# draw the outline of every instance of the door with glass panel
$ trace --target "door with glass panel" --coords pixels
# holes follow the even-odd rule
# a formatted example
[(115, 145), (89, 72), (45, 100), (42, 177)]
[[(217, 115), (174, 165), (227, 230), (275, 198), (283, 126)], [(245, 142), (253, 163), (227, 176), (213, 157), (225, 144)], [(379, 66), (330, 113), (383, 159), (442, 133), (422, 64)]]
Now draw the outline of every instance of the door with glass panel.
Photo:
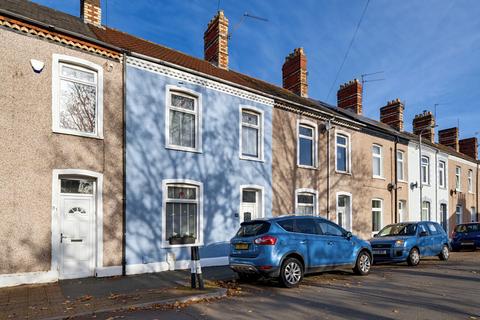
[(260, 191), (255, 189), (242, 189), (240, 212), (239, 215), (240, 223), (250, 221), (260, 217)]
[(444, 230), (448, 233), (448, 220), (447, 205), (443, 203), (441, 204), (440, 205), (440, 209), (441, 225)]
[(90, 180), (71, 178), (62, 178), (60, 181), (59, 213), (60, 221), (60, 244), (59, 277), (63, 279), (76, 278), (94, 276), (95, 254), (95, 230), (94, 226), (95, 222), (95, 182)]
[(338, 225), (339, 225), (346, 230), (351, 230), (351, 223), (350, 219), (351, 205), (351, 197), (348, 195), (338, 195), (337, 198), (337, 221)]

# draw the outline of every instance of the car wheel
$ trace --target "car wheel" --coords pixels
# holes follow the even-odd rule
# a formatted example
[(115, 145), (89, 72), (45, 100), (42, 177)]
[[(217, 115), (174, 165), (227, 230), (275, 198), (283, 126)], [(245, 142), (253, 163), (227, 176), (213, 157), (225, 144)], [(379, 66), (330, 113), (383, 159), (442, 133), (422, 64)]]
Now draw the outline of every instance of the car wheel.
[(419, 252), (417, 248), (412, 248), (408, 256), (407, 261), (408, 265), (413, 266), (417, 266), (420, 262), (420, 256)]
[(439, 255), (440, 260), (444, 261), (448, 260), (449, 256), (449, 249), (447, 245), (444, 245), (442, 248), (442, 250), (440, 254)]
[(352, 270), (357, 274), (362, 276), (367, 275), (369, 274), (371, 267), (371, 258), (369, 254), (365, 251), (363, 251), (358, 255), (355, 266)]
[(280, 272), (280, 281), (283, 286), (289, 288), (296, 287), (301, 281), (303, 277), (303, 267), (299, 260), (295, 258), (287, 258), (283, 263)]

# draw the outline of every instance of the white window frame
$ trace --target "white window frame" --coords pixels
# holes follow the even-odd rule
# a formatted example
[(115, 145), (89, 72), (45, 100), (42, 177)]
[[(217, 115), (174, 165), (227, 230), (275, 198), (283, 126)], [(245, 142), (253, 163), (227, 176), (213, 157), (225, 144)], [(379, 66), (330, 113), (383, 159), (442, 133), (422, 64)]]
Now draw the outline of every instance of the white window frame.
[[(420, 176), (422, 185), (430, 185), (430, 157), (426, 155), (422, 155), (421, 158)], [(426, 169), (425, 168), (426, 175), (423, 175), (423, 170), (424, 166)], [(426, 159), (427, 161), (425, 166), (423, 160)]]
[[(103, 70), (102, 66), (96, 64), (86, 60), (61, 54), (53, 54), (52, 59), (52, 132), (99, 139), (103, 139)], [(95, 118), (96, 124), (94, 133), (89, 133), (63, 128), (60, 125), (60, 98), (61, 94), (60, 87), (60, 69), (62, 64), (78, 69), (83, 69), (87, 71), (94, 72), (96, 75), (96, 99)]]
[[(204, 199), (203, 194), (203, 183), (198, 181), (186, 179), (166, 179), (162, 181), (162, 210), (161, 215), (162, 227), (162, 231), (161, 238), (162, 248), (186, 247), (197, 246), (204, 246), (204, 238), (203, 215), (204, 215), (203, 206)], [(165, 239), (166, 231), (166, 206), (168, 198), (168, 187), (173, 185), (189, 185), (197, 187), (198, 193), (197, 197), (198, 197), (197, 203), (198, 213), (197, 234), (198, 236), (194, 244), (183, 244), (171, 245), (167, 239)]]
[[(373, 222), (372, 225), (372, 235), (378, 233), (383, 227), (383, 211), (384, 207), (383, 203), (383, 199), (377, 198), (372, 198), (371, 201), (371, 209), (372, 219), (373, 217), (373, 212), (380, 212), (380, 216), (379, 229), (378, 231), (373, 231)], [(373, 208), (373, 201), (380, 201), (380, 208)]]
[[(335, 133), (335, 169), (337, 173), (351, 173), (351, 135), (348, 133), (340, 130), (336, 130)], [(346, 146), (341, 146), (346, 148), (346, 171), (340, 170), (337, 167), (337, 150), (338, 146), (337, 139), (338, 136), (342, 136), (347, 139), (346, 144)]]
[[(317, 124), (315, 122), (304, 119), (298, 119), (297, 122), (297, 166), (299, 167), (312, 169), (316, 169), (317, 167), (317, 162), (318, 158), (317, 154), (318, 128)], [(312, 148), (313, 166), (306, 165), (300, 164), (300, 126), (310, 127), (313, 131), (312, 144)], [(306, 137), (304, 138), (310, 139), (310, 137)]]
[[(459, 204), (456, 205), (455, 218), (455, 225), (462, 224), (463, 222), (463, 206)], [(460, 220), (460, 222), (459, 223), (456, 221)], [(460, 210), (457, 209), (461, 208), (460, 209)], [(457, 218), (460, 217), (459, 219)]]
[(314, 205), (313, 203), (314, 208), (314, 212), (313, 216), (317, 216), (319, 215), (318, 206), (318, 191), (314, 189), (306, 188), (300, 188), (295, 190), (295, 213), (297, 213), (298, 205), (298, 195), (303, 194), (309, 194), (314, 196)]
[[(243, 160), (248, 160), (264, 162), (264, 111), (258, 108), (251, 106), (244, 105), (240, 105), (239, 112), (239, 158)], [(242, 112), (249, 112), (255, 114), (259, 117), (259, 121), (258, 126), (256, 126), (245, 124), (247, 126), (254, 127), (258, 129), (258, 146), (257, 144), (258, 152), (258, 157), (246, 156), (242, 154), (242, 129), (243, 125), (242, 118)]]
[[(439, 160), (438, 164), (439, 178), (439, 187), (442, 188), (446, 188), (446, 162), (443, 160)], [(440, 182), (444, 181), (443, 182), (443, 183)]]
[(249, 185), (240, 185), (240, 189), (239, 208), (239, 213), (242, 209), (242, 198), (244, 189), (249, 190), (254, 190), (261, 193), (260, 198), (260, 209), (259, 218), (264, 218), (265, 216), (265, 189), (263, 186), (251, 184), (247, 184)]
[[(397, 162), (397, 171), (400, 166), (401, 169), (402, 178), (397, 177), (399, 182), (400, 181), (404, 182), (406, 181), (405, 174), (405, 152), (401, 150), (397, 150), (396, 160)], [(401, 154), (401, 158), (400, 160), (399, 154)], [(398, 176), (398, 173), (397, 174)]]
[(473, 170), (471, 169), (468, 170), (468, 175), (467, 179), (468, 183), (467, 186), (468, 184), (468, 191), (469, 193), (473, 193)]
[[(421, 205), (420, 220), (423, 221), (431, 221), (432, 216), (432, 202), (427, 200), (423, 200)], [(428, 218), (429, 219), (425, 220), (422, 219), (423, 215), (424, 203), (428, 203)]]
[[(384, 162), (383, 155), (383, 146), (379, 144), (377, 144), (373, 143), (371, 148), (372, 160), (372, 172), (373, 178), (384, 179), (383, 160)], [(374, 158), (379, 158), (380, 160), (380, 175), (376, 175), (374, 171), (373, 173), (373, 168)], [(378, 147), (380, 150), (380, 154), (378, 155), (374, 153), (373, 149), (374, 147)]]
[(455, 190), (457, 191), (461, 191), (461, 171), (462, 171), (460, 166), (456, 166), (455, 171)]
[[(202, 153), (202, 132), (203, 134), (202, 125), (202, 120), (203, 116), (202, 107), (202, 94), (196, 91), (186, 88), (173, 85), (166, 85), (165, 112), (165, 148), (169, 149), (189, 152)], [(182, 112), (193, 114), (195, 115), (195, 148), (173, 145), (170, 141), (170, 120), (171, 98), (171, 94), (176, 94), (182, 96), (186, 96), (194, 99), (195, 103), (195, 111), (193, 112), (183, 109), (179, 110)]]
[(353, 227), (353, 212), (352, 214), (353, 208), (353, 200), (352, 193), (346, 192), (341, 191), (336, 193), (335, 212), (336, 216), (335, 223), (339, 225), (340, 226), (338, 219), (338, 207), (339, 197), (341, 196), (345, 196), (349, 197), (350, 202), (349, 213), (350, 228), (345, 230), (350, 231), (352, 231)]
[(476, 207), (472, 206), (470, 209), (470, 212), (471, 222), (477, 222), (477, 216)]

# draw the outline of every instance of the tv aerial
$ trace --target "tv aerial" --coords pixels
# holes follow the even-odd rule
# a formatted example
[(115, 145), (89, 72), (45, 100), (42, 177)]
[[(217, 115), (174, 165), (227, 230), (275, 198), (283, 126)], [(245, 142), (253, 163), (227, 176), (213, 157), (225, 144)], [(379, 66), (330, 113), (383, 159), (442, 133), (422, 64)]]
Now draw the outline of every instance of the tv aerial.
[(267, 22), (270, 21), (266, 18), (261, 17), (250, 14), (247, 12), (245, 12), (242, 16), (242, 17), (238, 23), (234, 25), (231, 32), (229, 32), (228, 37), (230, 39), (232, 35), (243, 23), (247, 18), (258, 20), (263, 22)]

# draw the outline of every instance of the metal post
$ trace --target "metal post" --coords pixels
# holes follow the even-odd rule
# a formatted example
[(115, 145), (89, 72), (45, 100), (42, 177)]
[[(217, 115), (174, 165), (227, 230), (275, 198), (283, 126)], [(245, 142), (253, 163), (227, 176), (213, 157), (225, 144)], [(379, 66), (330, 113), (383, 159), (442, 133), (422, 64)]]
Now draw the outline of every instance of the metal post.
[(420, 179), (419, 184), (420, 204), (420, 216), (421, 214), (420, 220), (422, 220), (423, 207), (422, 198), (422, 190), (423, 186), (422, 175), (422, 134), (424, 130), (422, 130), (420, 134), (419, 141), (419, 181)]
[(194, 247), (196, 252), (196, 262), (195, 260), (196, 266), (196, 271), (198, 286), (200, 290), (204, 290), (204, 283), (202, 273), (200, 260), (199, 249), (198, 247)]
[(199, 248), (196, 246), (192, 246), (191, 249), (191, 288), (196, 288), (198, 282), (198, 287), (200, 290), (204, 290), (204, 285), (201, 267), (200, 261)]
[(196, 255), (195, 251), (195, 247), (191, 247), (191, 288), (196, 288), (196, 270), (195, 255)]

